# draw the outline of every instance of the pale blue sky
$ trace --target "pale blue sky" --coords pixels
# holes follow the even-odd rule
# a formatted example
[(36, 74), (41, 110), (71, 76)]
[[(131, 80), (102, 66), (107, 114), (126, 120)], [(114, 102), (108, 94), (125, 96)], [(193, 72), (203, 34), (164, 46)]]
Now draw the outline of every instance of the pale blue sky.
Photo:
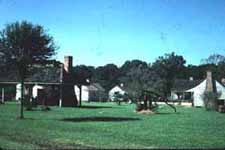
[(5, 24), (19, 20), (26, 20), (43, 25), (55, 39), (56, 43), (61, 47), (56, 58), (62, 62), (64, 55), (72, 55), (74, 58), (74, 65), (79, 64), (93, 65), (95, 66), (104, 65), (108, 63), (114, 63), (118, 65), (123, 64), (126, 60), (139, 59), (149, 62), (153, 62), (158, 56), (174, 51), (178, 54), (183, 55), (189, 64), (199, 64), (201, 59), (206, 57), (213, 53), (225, 54), (225, 1), (223, 0), (0, 0), (0, 30)]

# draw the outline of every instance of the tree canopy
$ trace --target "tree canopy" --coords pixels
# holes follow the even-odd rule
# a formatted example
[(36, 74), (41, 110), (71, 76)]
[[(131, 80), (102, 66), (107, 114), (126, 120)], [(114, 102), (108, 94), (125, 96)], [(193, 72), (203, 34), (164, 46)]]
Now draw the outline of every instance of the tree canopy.
[(23, 22), (17, 22), (9, 24), (6, 25), (4, 29), (0, 32), (0, 42), (2, 45), (4, 49), (3, 53), (11, 59), (20, 57), (21, 55), (25, 55), (32, 59), (34, 61), (42, 60), (46, 60), (50, 58), (52, 56), (56, 54), (57, 47), (54, 42), (53, 37), (49, 35), (43, 27), (39, 25), (33, 25), (32, 23), (25, 21), (21, 21)]
[(7, 65), (8, 69), (9, 68), (9, 63), (15, 64), (10, 66), (15, 66), (18, 71), (21, 81), (22, 88), (21, 93), (21, 116), (19, 117), (23, 118), (23, 96), (24, 80), (27, 75), (28, 75), (30, 67), (33, 64), (38, 61), (42, 61), (47, 60), (56, 54), (57, 47), (54, 42), (53, 37), (49, 35), (43, 27), (39, 25), (35, 25), (31, 23), (26, 21), (21, 21), (23, 22), (18, 22), (7, 24), (4, 29), (0, 32), (0, 43), (1, 47), (0, 52), (2, 55), (3, 59)]
[(221, 63), (225, 63), (225, 56), (220, 54), (211, 54), (208, 58), (204, 59), (201, 60), (201, 63), (204, 64), (212, 64), (217, 65)]
[(175, 77), (176, 78), (177, 78), (184, 68), (184, 65), (186, 62), (183, 57), (184, 56), (177, 55), (173, 52), (169, 54), (165, 54), (164, 56), (160, 56), (153, 64), (152, 66), (153, 70), (157, 73), (164, 82), (164, 88), (163, 86), (164, 95), (165, 95), (169, 94), (173, 85)]
[(111, 89), (109, 88), (111, 88), (117, 84), (118, 84), (118, 78), (120, 75), (120, 71), (118, 67), (114, 64), (106, 64), (108, 65), (98, 67), (95, 69), (95, 73), (93, 75), (93, 81), (95, 82), (99, 82), (106, 90), (107, 91)]
[(137, 59), (133, 60), (126, 61), (121, 67), (118, 67), (114, 64), (110, 64), (102, 66), (95, 68), (88, 65), (89, 72), (85, 66), (79, 67), (84, 72), (88, 72), (85, 75), (79, 71), (78, 74), (82, 74), (81, 76), (89, 76), (92, 82), (97, 82), (101, 84), (105, 89), (110, 90), (113, 86), (123, 84), (125, 89), (129, 94), (130, 98), (137, 99), (140, 95), (142, 90), (150, 90), (165, 96), (170, 94), (170, 91), (173, 86), (176, 79), (186, 79), (188, 80), (191, 76), (195, 79), (204, 79), (206, 75), (206, 70), (210, 70), (213, 72), (215, 79), (220, 80), (225, 77), (225, 63), (212, 64), (190, 65), (185, 66), (186, 62), (182, 55), (178, 55), (173, 52), (159, 57), (151, 64)]

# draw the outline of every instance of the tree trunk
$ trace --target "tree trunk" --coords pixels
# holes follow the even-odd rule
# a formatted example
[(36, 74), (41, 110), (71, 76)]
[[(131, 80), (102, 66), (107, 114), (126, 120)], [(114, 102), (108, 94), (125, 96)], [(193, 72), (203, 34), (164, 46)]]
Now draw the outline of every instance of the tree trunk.
[(82, 104), (82, 85), (78, 85), (79, 89), (79, 105), (81, 108)]
[(24, 77), (22, 77), (21, 82), (21, 104), (20, 115), (20, 119), (23, 119), (24, 117), (24, 112), (23, 114), (24, 108)]
[(144, 110), (147, 110), (147, 106), (148, 108), (147, 103), (147, 95), (144, 95)]
[(152, 107), (152, 97), (149, 97), (149, 108), (151, 111)]

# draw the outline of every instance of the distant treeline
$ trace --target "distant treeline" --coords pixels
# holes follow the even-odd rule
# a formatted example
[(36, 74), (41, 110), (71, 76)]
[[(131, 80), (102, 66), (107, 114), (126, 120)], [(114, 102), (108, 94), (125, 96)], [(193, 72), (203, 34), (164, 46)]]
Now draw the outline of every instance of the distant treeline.
[(92, 82), (97, 82), (101, 84), (106, 90), (110, 90), (113, 86), (118, 85), (122, 83), (131, 96), (135, 97), (139, 96), (140, 90), (152, 90), (161, 94), (164, 94), (165, 96), (170, 93), (170, 90), (173, 85), (175, 79), (189, 79), (191, 76), (194, 80), (197, 79), (204, 79), (206, 75), (206, 71), (209, 70), (213, 71), (214, 78), (220, 81), (225, 77), (225, 57), (222, 55), (214, 54), (205, 59), (202, 59), (200, 65), (186, 65), (186, 61), (182, 55), (176, 55), (174, 52), (166, 55), (158, 57), (155, 62), (149, 63), (140, 60), (136, 60), (126, 61), (120, 68), (114, 64), (108, 64), (104, 66), (95, 67), (91, 66), (80, 65), (74, 67), (74, 71), (76, 78), (83, 82), (87, 78)]

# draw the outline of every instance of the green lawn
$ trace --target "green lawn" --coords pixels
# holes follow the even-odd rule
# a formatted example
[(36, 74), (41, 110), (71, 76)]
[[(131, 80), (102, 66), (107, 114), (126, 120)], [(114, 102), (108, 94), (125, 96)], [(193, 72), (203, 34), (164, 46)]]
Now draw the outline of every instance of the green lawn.
[(14, 103), (8, 103), (4, 105), (0, 105), (0, 149), (34, 149), (47, 148), (45, 149), (80, 148), (137, 148), (166, 147), (202, 147), (225, 146), (225, 114), (221, 114), (217, 112), (209, 112), (199, 108), (177, 107), (177, 113), (174, 113), (172, 109), (166, 106), (160, 106), (159, 113), (154, 115), (148, 115), (138, 114), (134, 112), (134, 105), (124, 104), (120, 106), (110, 103), (85, 103), (85, 108), (65, 108), (51, 107), (51, 111), (46, 112), (40, 111), (25, 111), (26, 120), (20, 120), (16, 119), (19, 112), (19, 105)]

